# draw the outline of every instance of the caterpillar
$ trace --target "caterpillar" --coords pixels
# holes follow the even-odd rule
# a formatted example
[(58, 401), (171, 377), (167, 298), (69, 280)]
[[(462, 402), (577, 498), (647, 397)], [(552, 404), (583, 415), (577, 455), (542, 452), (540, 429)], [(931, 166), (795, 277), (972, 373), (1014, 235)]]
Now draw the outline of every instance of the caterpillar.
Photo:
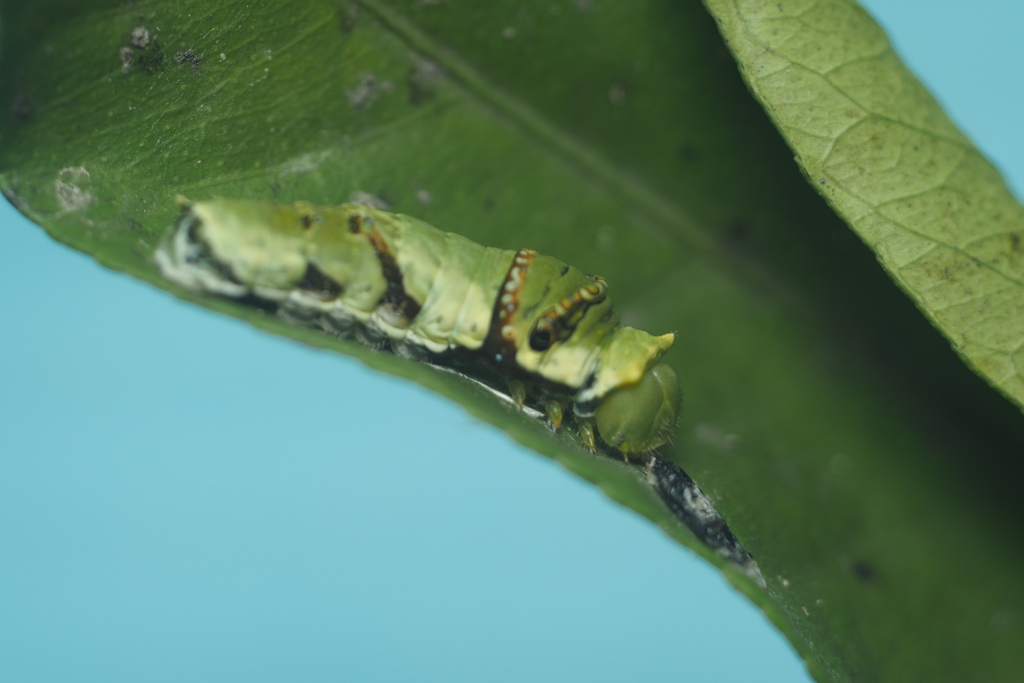
[(220, 198), (195, 202), (179, 196), (180, 219), (154, 256), (162, 276), (188, 289), (270, 307), (291, 322), (345, 337), (353, 336), (371, 346), (389, 346), (398, 356), (471, 368), (472, 373), (505, 381), (510, 399), (522, 409), (528, 402), (541, 407), (557, 431), (570, 410), (582, 442), (592, 453), (600, 440), (626, 458), (653, 454), (670, 439), (680, 414), (681, 392), (676, 373), (660, 360), (675, 340), (672, 333), (656, 336), (621, 324), (609, 298), (607, 281), (527, 248), (514, 251), (482, 246), (457, 234), (444, 232), (413, 217), (351, 204), (320, 206), (305, 202), (281, 204), (252, 200)]

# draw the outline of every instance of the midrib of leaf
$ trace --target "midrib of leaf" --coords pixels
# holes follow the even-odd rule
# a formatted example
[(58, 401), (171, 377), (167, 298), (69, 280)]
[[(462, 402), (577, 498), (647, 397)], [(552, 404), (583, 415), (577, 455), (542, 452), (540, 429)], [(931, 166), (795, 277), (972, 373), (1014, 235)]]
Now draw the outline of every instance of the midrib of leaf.
[(631, 203), (641, 206), (675, 230), (668, 236), (682, 243), (689, 249), (716, 253), (719, 258), (723, 256), (699, 223), (679, 206), (651, 189), (646, 185), (623, 173), (598, 152), (574, 138), (526, 104), (495, 87), (455, 53), (441, 48), (437, 43), (401, 14), (386, 7), (376, 0), (355, 0), (372, 13), (390, 30), (412, 48), (444, 67), (448, 74), (473, 96), (490, 107), (499, 115), (512, 122), (539, 145), (568, 164), (603, 183), (607, 189)]

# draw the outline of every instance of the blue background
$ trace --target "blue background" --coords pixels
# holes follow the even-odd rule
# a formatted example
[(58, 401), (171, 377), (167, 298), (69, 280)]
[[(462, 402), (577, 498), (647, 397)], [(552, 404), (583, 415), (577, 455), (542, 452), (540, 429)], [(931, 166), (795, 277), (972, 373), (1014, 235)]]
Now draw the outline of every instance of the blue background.
[[(256, 332), (102, 268), (86, 257), (58, 246), (4, 203), (0, 208), (0, 288), (4, 300), (0, 337), (0, 681), (339, 680), (382, 681), (580, 681), (644, 680), (807, 681), (802, 663), (769, 623), (713, 569), (576, 478), (417, 386), (368, 371), (356, 362)], [(898, 49), (957, 121), (1020, 190), (1024, 170), (1020, 126), (1024, 5), (1015, 2), (872, 1), (865, 3), (888, 29)]]

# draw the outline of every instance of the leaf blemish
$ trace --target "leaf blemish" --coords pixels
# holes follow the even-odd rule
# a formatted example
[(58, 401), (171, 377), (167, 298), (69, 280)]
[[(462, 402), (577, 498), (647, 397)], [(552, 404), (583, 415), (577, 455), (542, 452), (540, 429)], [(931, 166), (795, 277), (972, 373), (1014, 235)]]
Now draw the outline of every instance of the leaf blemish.
[(356, 28), (359, 22), (360, 10), (360, 6), (355, 3), (349, 3), (346, 8), (339, 8), (339, 22), (340, 28), (343, 34), (348, 35), (352, 33)]
[(120, 47), (119, 55), (121, 62), (121, 70), (123, 74), (128, 74), (131, 70), (134, 60), (134, 51), (129, 46)]
[(695, 435), (698, 440), (718, 450), (729, 452), (736, 450), (742, 439), (737, 435), (728, 433), (710, 424), (702, 423), (697, 425)]
[(875, 567), (869, 562), (862, 560), (855, 560), (850, 566), (850, 570), (856, 578), (865, 583), (872, 583), (877, 577), (878, 573)]
[(435, 85), (445, 80), (446, 74), (437, 64), (414, 53), (412, 57), (414, 63), (409, 70), (406, 82), (408, 93), (408, 102), (413, 106), (419, 106), (432, 99), (436, 96)]
[(67, 167), (59, 171), (54, 183), (54, 192), (62, 213), (74, 212), (84, 209), (90, 205), (94, 198), (83, 186), (88, 183), (90, 176), (89, 172), (83, 167)]
[(202, 60), (202, 57), (194, 51), (190, 49), (177, 52), (173, 59), (175, 64), (180, 65), (191, 64), (193, 73), (199, 73)]
[(164, 59), (164, 54), (158, 42), (154, 40), (151, 44), (151, 47), (146, 49), (138, 58), (136, 62), (143, 73), (148, 76), (163, 72), (165, 68)]
[(364, 191), (359, 190), (354, 192), (350, 196), (350, 202), (354, 204), (359, 204), (374, 209), (388, 211), (391, 207), (390, 203), (383, 198)]
[(346, 96), (351, 106), (357, 109), (367, 109), (379, 97), (382, 92), (389, 92), (395, 88), (390, 81), (379, 82), (376, 76), (372, 74), (361, 74), (357, 85), (350, 89), (346, 90)]
[(19, 93), (15, 95), (12, 105), (11, 112), (15, 119), (22, 120), (27, 119), (34, 111), (34, 105), (30, 99), (23, 93)]
[(129, 43), (132, 48), (144, 49), (149, 45), (151, 38), (150, 31), (144, 26), (137, 26), (131, 30), (129, 38)]

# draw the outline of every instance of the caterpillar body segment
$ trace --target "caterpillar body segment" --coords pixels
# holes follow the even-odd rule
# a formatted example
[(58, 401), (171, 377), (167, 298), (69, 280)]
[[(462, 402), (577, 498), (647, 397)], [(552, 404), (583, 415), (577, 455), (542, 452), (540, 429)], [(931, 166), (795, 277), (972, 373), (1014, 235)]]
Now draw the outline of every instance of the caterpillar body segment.
[(501, 374), (509, 384), (509, 395), (520, 407), (533, 395), (557, 429), (570, 405), (585, 444), (594, 450), (593, 424), (604, 442), (626, 455), (652, 452), (668, 441), (678, 418), (681, 391), (674, 371), (658, 361), (675, 339), (671, 333), (658, 337), (620, 324), (603, 278), (587, 275), (557, 259), (526, 249), (512, 251), (482, 246), (455, 233), (445, 233), (413, 217), (351, 204), (320, 206), (302, 202), (287, 205), (241, 199), (215, 199), (198, 203), (179, 197), (182, 214), (172, 234), (154, 254), (163, 276), (189, 289), (239, 299), (251, 296), (273, 305), (286, 320), (340, 334), (352, 334), (374, 346), (387, 342), (397, 354), (421, 360), (441, 360), (451, 354), (469, 355), (482, 371)]

